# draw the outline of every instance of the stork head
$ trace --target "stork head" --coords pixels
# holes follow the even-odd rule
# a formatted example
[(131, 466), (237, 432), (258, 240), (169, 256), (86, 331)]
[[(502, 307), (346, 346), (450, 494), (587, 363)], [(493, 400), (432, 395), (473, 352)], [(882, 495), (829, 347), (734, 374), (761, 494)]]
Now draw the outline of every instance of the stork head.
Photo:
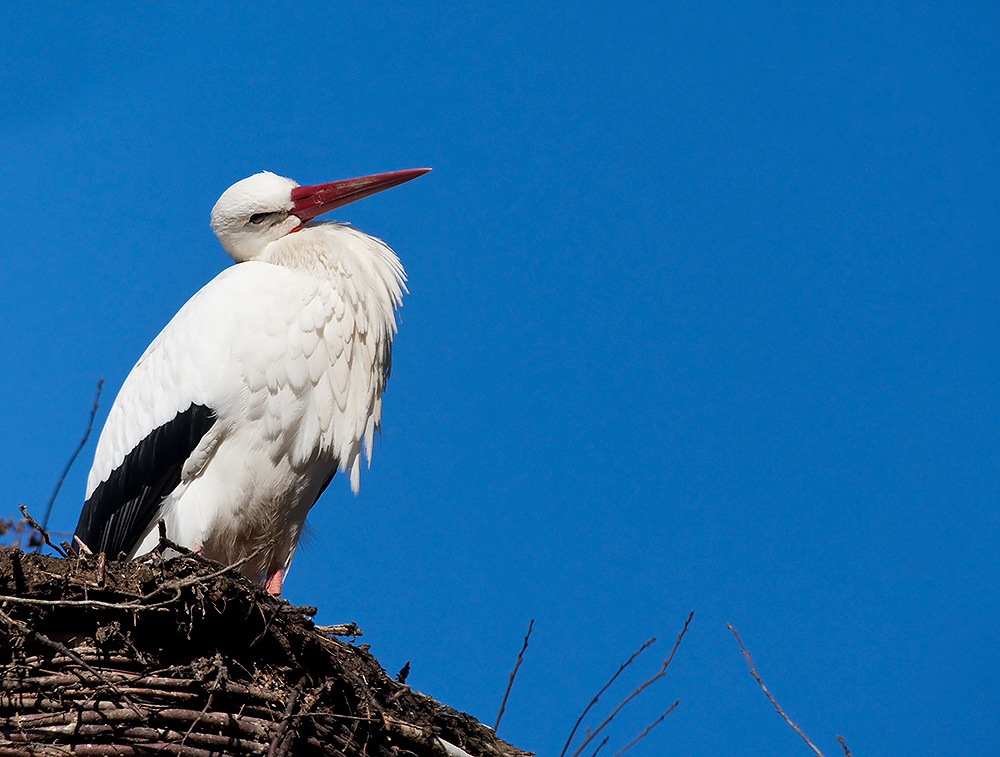
[(211, 212), (211, 226), (224, 248), (236, 262), (241, 262), (260, 258), (269, 244), (297, 230), (314, 217), (352, 201), (399, 184), (425, 173), (431, 169), (409, 169), (308, 186), (300, 186), (292, 180), (269, 172), (262, 172), (239, 181), (224, 192)]

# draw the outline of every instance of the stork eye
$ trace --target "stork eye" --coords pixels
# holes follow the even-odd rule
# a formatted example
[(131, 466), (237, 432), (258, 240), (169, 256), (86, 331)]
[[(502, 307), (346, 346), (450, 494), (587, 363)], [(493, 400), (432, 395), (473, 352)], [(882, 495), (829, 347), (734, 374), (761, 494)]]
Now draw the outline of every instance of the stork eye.
[(288, 213), (284, 211), (277, 211), (273, 212), (264, 212), (252, 214), (249, 218), (249, 223), (255, 225), (260, 225), (265, 224), (270, 225), (274, 225), (281, 222), (288, 217)]

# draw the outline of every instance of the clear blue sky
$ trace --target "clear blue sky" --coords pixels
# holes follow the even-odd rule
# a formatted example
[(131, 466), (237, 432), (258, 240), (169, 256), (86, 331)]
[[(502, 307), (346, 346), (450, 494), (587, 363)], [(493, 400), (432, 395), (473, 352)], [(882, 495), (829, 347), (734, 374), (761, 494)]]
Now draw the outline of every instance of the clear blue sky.
[[(681, 703), (634, 754), (804, 755), (808, 750), (769, 707), (724, 625), (736, 625), (776, 698), (829, 757), (841, 733), (855, 755), (994, 753), (1000, 733), (1000, 568), (1000, 299), (1000, 11), (995, 3), (530, 4), (444, 6), (303, 4), (75, 3), (4, 5), (0, 110), (4, 390), (0, 510), (41, 510), (84, 428), (98, 376), (107, 380), (100, 421), (137, 356), (184, 301), (230, 262), (208, 228), (208, 211), (230, 183), (264, 168), (309, 183), (407, 167), (431, 165), (434, 173), (336, 212), (394, 247), (410, 273), (379, 444), (357, 498), (340, 478), (318, 504), (285, 588), (290, 601), (318, 605), (320, 622), (356, 621), (391, 674), (409, 660), (413, 687), (491, 723), (530, 617), (536, 626), (499, 734), (542, 755), (556, 755), (582, 708), (627, 655), (653, 634), (661, 639), (597, 706), (600, 717), (658, 667), (689, 610), (696, 616), (668, 675), (616, 717), (604, 754), (612, 755), (679, 696)], [(89, 460), (80, 460), (58, 500), (52, 525), (68, 531), (76, 524)]]

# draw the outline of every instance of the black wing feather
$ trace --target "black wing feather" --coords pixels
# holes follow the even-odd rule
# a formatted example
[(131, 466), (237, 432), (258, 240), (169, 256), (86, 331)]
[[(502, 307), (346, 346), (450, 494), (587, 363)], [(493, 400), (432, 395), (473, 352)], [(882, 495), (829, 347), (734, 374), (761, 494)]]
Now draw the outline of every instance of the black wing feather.
[(313, 503), (313, 506), (322, 495), (328, 487), (337, 473), (339, 466), (339, 462), (334, 461), (332, 471), (327, 478), (319, 490)]
[(99, 485), (84, 505), (75, 534), (95, 552), (103, 552), (115, 559), (120, 553), (129, 554), (155, 518), (163, 501), (179, 484), (183, 465), (216, 420), (214, 412), (203, 405), (193, 405), (169, 422), (155, 429), (134, 448), (104, 482)]

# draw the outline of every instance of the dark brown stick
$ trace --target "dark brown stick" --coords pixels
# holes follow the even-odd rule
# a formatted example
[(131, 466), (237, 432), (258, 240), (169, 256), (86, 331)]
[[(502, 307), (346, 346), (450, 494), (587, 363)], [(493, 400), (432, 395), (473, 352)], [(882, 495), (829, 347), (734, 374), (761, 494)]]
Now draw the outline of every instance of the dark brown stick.
[(778, 713), (785, 721), (805, 742), (813, 751), (817, 757), (824, 757), (820, 751), (808, 738), (804, 733), (785, 713), (768, 690), (758, 673), (751, 658), (749, 653), (740, 639), (739, 635), (732, 625), (727, 623), (727, 627), (732, 633), (749, 665), (751, 675), (756, 681)]
[(506, 702), (518, 669), (522, 661), (524, 653), (527, 647), (530, 635), (532, 630), (534, 619), (532, 618), (529, 623), (528, 629), (524, 639), (522, 647), (517, 657), (515, 665), (509, 677), (509, 680), (499, 710), (494, 727), (495, 732), (505, 709)]
[(28, 512), (26, 508), (23, 504), (19, 504), (18, 506), (24, 518), (28, 521), (29, 525), (37, 531), (43, 539), (45, 544), (49, 546), (63, 557), (67, 556), (65, 551), (60, 547), (51, 542), (48, 533), (43, 526), (38, 523)]
[(268, 757), (280, 757), (286, 753), (291, 742), (294, 738), (295, 732), (288, 734), (289, 728), (293, 720), (293, 714), (299, 697), (302, 693), (307, 679), (303, 676), (295, 687), (288, 699), (283, 717), (279, 724), (268, 751)]

